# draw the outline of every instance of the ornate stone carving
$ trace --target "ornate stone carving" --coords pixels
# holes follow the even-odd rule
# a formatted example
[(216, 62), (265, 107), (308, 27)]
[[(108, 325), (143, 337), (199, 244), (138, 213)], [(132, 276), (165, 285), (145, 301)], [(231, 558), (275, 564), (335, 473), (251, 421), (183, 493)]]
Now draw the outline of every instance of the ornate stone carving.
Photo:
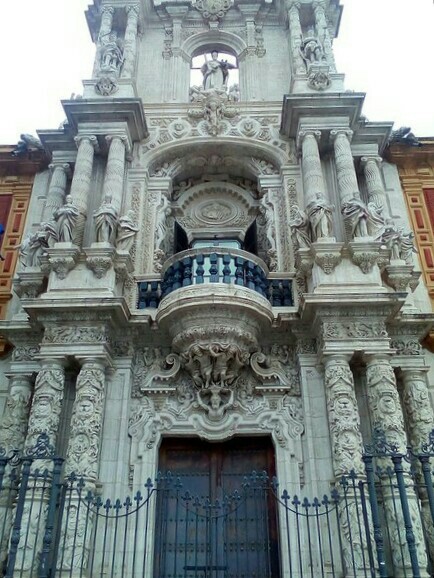
[(319, 69), (318, 71), (315, 67), (310, 67), (308, 77), (308, 83), (307, 81), (308, 86), (314, 90), (321, 91), (328, 89), (331, 85), (331, 79), (328, 71)]
[(430, 399), (427, 383), (425, 371), (414, 369), (404, 369), (402, 374), (404, 385), (403, 398), (403, 402), (407, 420), (409, 435), (409, 441), (413, 451), (417, 451), (421, 448), (422, 444), (426, 443), (430, 434), (434, 427), (434, 414)]
[(47, 326), (44, 333), (43, 342), (44, 344), (55, 343), (61, 344), (76, 343), (102, 343), (106, 342), (108, 338), (106, 330), (103, 326), (99, 327), (67, 326)]
[(291, 207), (291, 212), (289, 224), (291, 229), (291, 237), (294, 245), (297, 249), (301, 248), (306, 249), (310, 248), (312, 241), (310, 223), (306, 213), (300, 209), (296, 204), (295, 206)]
[(24, 444), (27, 430), (31, 396), (31, 387), (32, 383), (31, 376), (25, 375), (12, 375), (10, 378), (10, 387), (0, 428), (0, 448), (4, 448), (8, 454), (12, 450), (17, 450), (22, 451)]
[(39, 352), (40, 348), (39, 344), (32, 344), (30, 345), (17, 345), (14, 349), (12, 353), (12, 361), (34, 361), (35, 357)]
[(92, 270), (96, 278), (100, 279), (106, 276), (107, 273), (112, 266), (112, 259), (108, 256), (96, 255), (90, 256), (88, 255), (86, 259), (86, 266), (91, 270)]
[(227, 118), (234, 118), (239, 114), (239, 110), (232, 105), (229, 100), (225, 90), (211, 88), (199, 91), (194, 102), (202, 105), (200, 109), (193, 108), (188, 110), (187, 114), (192, 118), (203, 118), (210, 135), (216, 136), (223, 131), (224, 124), (223, 120)]
[(93, 214), (96, 242), (101, 243), (109, 243), (113, 245), (115, 237), (118, 218), (117, 212), (115, 206), (113, 205), (111, 196), (106, 196), (103, 202), (97, 210)]
[(342, 244), (336, 243), (329, 243), (319, 242), (317, 243), (313, 243), (312, 247), (314, 252), (314, 261), (327, 275), (331, 274), (342, 259)]
[(340, 339), (347, 340), (348, 338), (367, 339), (374, 337), (386, 338), (388, 335), (384, 322), (380, 322), (370, 319), (366, 321), (367, 322), (354, 320), (350, 322), (338, 321), (340, 322), (329, 322), (327, 321), (323, 323), (322, 335), (324, 339)]
[(130, 209), (127, 213), (119, 218), (117, 229), (116, 242), (115, 242), (117, 250), (123, 252), (130, 252), (132, 248), (137, 234), (139, 230), (135, 222), (134, 217), (134, 211)]
[(362, 460), (363, 441), (360, 429), (360, 419), (354, 389), (354, 379), (346, 358), (342, 356), (333, 356), (326, 359), (325, 379), (330, 432), (332, 440), (334, 471), (336, 477), (347, 474), (353, 469), (359, 474), (364, 474), (364, 466)]
[(401, 338), (396, 338), (392, 339), (391, 344), (391, 348), (396, 349), (397, 355), (415, 356), (419, 356), (423, 354), (422, 347), (421, 343), (417, 337), (403, 337)]
[(306, 210), (311, 226), (312, 236), (314, 241), (317, 241), (321, 239), (328, 239), (333, 238), (332, 223), (332, 211), (334, 207), (328, 203), (324, 197), (320, 194), (316, 194), (316, 199), (307, 205)]
[(117, 82), (117, 76), (113, 73), (107, 73), (105, 74), (101, 74), (98, 79), (95, 85), (95, 92), (101, 96), (111, 96), (116, 93), (119, 89)]
[(80, 213), (75, 205), (71, 195), (66, 195), (65, 204), (61, 206), (55, 211), (53, 215), (57, 225), (58, 240), (62, 242), (73, 242), (74, 236), (74, 230)]
[(96, 480), (98, 473), (99, 451), (101, 440), (101, 430), (102, 426), (105, 380), (104, 365), (99, 361), (86, 359), (78, 376), (76, 386), (76, 396), (73, 408), (66, 462), (66, 473), (74, 472), (77, 476), (81, 476), (91, 480)]
[(212, 22), (217, 22), (222, 19), (223, 19), (227, 11), (231, 8), (232, 4), (232, 0), (194, 0), (193, 3), (194, 8), (200, 12), (204, 20)]

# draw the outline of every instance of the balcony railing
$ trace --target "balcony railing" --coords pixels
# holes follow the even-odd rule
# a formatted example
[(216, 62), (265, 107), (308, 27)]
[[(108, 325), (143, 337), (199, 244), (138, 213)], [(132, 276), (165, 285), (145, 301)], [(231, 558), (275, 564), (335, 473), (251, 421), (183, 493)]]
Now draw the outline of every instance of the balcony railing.
[(267, 269), (265, 263), (260, 259), (244, 251), (231, 249), (231, 250), (220, 249), (216, 251), (211, 249), (189, 250), (177, 254), (167, 261), (163, 269), (161, 279), (149, 280), (138, 282), (138, 309), (157, 308), (161, 300), (174, 291), (183, 287), (216, 283), (231, 284), (247, 288), (252, 290), (269, 300), (272, 306), (293, 306), (292, 279), (267, 279)]

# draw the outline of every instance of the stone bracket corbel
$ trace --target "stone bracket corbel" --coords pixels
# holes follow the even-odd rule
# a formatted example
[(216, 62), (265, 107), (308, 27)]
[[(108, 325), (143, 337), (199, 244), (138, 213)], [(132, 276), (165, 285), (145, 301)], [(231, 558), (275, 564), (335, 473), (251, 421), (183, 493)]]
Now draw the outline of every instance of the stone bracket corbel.
[(79, 247), (69, 242), (62, 242), (60, 243), (56, 243), (54, 247), (47, 250), (48, 256), (48, 260), (51, 270), (55, 272), (57, 277), (62, 280), (66, 278), (68, 274), (77, 264), (80, 252)]
[(364, 274), (370, 273), (379, 260), (379, 256), (381, 244), (380, 242), (368, 241), (361, 238), (360, 240), (349, 242), (349, 250), (352, 262), (359, 267)]
[(291, 385), (289, 380), (278, 361), (271, 361), (266, 355), (261, 352), (254, 352), (250, 358), (250, 365), (255, 375), (261, 380), (264, 385), (264, 387), (279, 386), (289, 389)]
[(90, 248), (85, 249), (86, 259), (86, 265), (88, 269), (92, 270), (95, 276), (99, 279), (104, 278), (111, 267), (112, 267), (115, 253), (115, 248), (109, 243), (93, 243)]
[(342, 251), (344, 244), (333, 241), (332, 242), (320, 240), (312, 244), (312, 249), (314, 256), (314, 261), (327, 275), (331, 274), (340, 263), (342, 259)]
[(390, 264), (385, 268), (386, 274), (386, 282), (398, 292), (406, 292), (410, 284), (413, 279), (413, 275), (414, 265), (406, 265), (404, 261), (396, 260), (392, 260)]
[(31, 267), (17, 273), (17, 276), (14, 282), (14, 292), (21, 298), (36, 298), (42, 291), (43, 283), (47, 273), (36, 267)]

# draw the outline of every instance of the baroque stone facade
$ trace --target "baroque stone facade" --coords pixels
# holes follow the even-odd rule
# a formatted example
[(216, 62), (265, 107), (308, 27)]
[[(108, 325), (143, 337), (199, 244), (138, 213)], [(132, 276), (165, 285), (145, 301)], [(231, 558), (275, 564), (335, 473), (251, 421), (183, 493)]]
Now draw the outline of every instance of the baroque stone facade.
[[(320, 1), (248, 4), (201, 0), (179, 4), (153, 1), (145, 11), (140, 2), (95, 0), (86, 14), (97, 50), (92, 78), (84, 81), (84, 97), (63, 102), (67, 120), (62, 129), (41, 131), (41, 142), (52, 158), (51, 172), (42, 173), (33, 190), (27, 228), (29, 237), (15, 281), (15, 309), (1, 328), (15, 349), (3, 368), (9, 379), (0, 443), (6, 450), (30, 451), (42, 433), (65, 460), (64, 470), (76, 490), (123, 496), (155, 477), (170, 439), (194, 446), (194, 437), (204, 440), (208, 456), (219, 443), (230, 449), (239, 437), (249, 440), (250, 448), (242, 458), (248, 471), (256, 439), (268, 440), (272, 454), (270, 470), (293, 495), (327, 493), (347, 475), (365, 477), (364, 448), (375, 429), (382, 429), (388, 442), (404, 453), (407, 443), (421, 448), (433, 426), (431, 356), (420, 344), (433, 323), (428, 296), (418, 283), (419, 273), (395, 166), (381, 159), (392, 125), (367, 121), (360, 114), (365, 95), (344, 91), (342, 75), (337, 72), (332, 47), (340, 16), (339, 2)], [(87, 522), (76, 494), (60, 529), (64, 551), (57, 563), (72, 576), (99, 556), (89, 547), (93, 516)], [(337, 509), (342, 529), (341, 575), (366, 575), (369, 551), (352, 537), (359, 520), (373, 528), (357, 500), (348, 498), (346, 507)], [(409, 557), (399, 557), (402, 535), (391, 532), (393, 576), (408, 575)], [(423, 530), (416, 514), (418, 495), (412, 489), (408, 495), (417, 539)], [(391, 499), (384, 500), (388, 522), (404, 525), (402, 512), (394, 513)], [(49, 514), (42, 506), (36, 519), (27, 508), (27, 524), (40, 526)], [(31, 554), (21, 547), (18, 565), (28, 573)], [(282, 542), (282, 576), (289, 576), (288, 549)], [(423, 546), (418, 546), (419, 560), (427, 566)], [(40, 548), (35, 537), (30, 550)]]

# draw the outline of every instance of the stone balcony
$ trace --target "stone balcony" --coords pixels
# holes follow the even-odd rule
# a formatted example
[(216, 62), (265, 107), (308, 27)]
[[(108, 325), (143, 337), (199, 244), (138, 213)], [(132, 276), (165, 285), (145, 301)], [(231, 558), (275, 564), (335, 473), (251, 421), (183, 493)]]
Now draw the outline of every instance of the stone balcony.
[[(293, 306), (293, 291), (291, 279), (279, 279), (268, 274), (268, 268), (261, 259), (250, 253), (241, 250), (220, 248), (217, 252), (214, 248), (206, 249), (192, 249), (178, 253), (165, 262), (163, 267), (161, 277), (149, 280), (138, 282), (138, 309), (157, 308), (172, 292), (194, 286), (201, 295), (225, 291), (224, 285), (229, 296), (236, 289), (244, 288), (259, 294), (273, 306), (278, 307)], [(179, 293), (177, 299), (183, 294)]]

